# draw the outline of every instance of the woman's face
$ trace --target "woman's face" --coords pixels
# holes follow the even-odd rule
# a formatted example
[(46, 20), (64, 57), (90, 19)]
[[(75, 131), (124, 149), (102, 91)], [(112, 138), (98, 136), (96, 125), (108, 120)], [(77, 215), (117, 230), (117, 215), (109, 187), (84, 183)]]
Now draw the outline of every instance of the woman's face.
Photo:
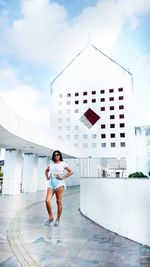
[(55, 152), (54, 155), (54, 160), (55, 162), (60, 161), (60, 154), (57, 152)]

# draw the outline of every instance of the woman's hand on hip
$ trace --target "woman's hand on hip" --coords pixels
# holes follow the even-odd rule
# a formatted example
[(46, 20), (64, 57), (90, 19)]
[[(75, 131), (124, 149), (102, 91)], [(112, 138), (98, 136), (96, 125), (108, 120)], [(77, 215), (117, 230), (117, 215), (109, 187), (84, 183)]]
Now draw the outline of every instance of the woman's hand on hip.
[(54, 174), (55, 176), (56, 177), (61, 180), (63, 179), (63, 177), (60, 173), (56, 173)]

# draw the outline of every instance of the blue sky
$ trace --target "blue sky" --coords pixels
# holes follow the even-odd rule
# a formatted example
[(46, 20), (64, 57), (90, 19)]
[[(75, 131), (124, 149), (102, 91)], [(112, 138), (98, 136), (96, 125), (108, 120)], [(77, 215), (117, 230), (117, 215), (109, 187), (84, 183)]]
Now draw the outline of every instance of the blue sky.
[(88, 41), (89, 31), (91, 34), (91, 41), (94, 45), (133, 73), (134, 83), (134, 97), (135, 125), (150, 125), (150, 110), (149, 106), (150, 96), (150, 31), (149, 27), (150, 23), (150, 0), (98, 0), (79, 0), (69, 1), (59, 0), (55, 1), (43, 0), (0, 0), (0, 94), (9, 105), (22, 117), (44, 127), (48, 126), (49, 114), (49, 93), (50, 83), (66, 64), (85, 46)]

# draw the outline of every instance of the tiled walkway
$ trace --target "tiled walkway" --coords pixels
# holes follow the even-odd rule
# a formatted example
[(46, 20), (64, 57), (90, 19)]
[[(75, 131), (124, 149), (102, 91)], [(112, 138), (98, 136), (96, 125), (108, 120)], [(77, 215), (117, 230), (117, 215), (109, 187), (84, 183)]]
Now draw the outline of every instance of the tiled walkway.
[[(49, 267), (133, 267), (150, 267), (150, 248), (147, 247), (122, 237), (99, 226), (82, 216), (79, 210), (79, 187), (73, 187), (66, 190), (64, 194), (63, 201), (64, 207), (60, 227), (48, 226), (43, 226), (43, 224), (47, 218), (47, 214), (44, 201), (45, 196), (45, 192), (41, 192), (29, 194), (22, 194), (18, 196), (0, 196), (0, 267), (19, 267), (17, 266), (30, 267), (38, 266)], [(53, 205), (55, 215), (56, 213), (56, 209), (55, 198), (54, 196)]]

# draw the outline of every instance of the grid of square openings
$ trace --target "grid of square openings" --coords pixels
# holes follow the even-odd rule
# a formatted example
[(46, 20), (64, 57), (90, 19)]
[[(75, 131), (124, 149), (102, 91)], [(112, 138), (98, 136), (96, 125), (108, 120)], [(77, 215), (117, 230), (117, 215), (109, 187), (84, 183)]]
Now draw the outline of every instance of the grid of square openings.
[[(114, 102), (117, 97), (119, 101), (124, 100), (123, 91), (124, 91), (123, 87), (119, 87), (121, 88), (104, 89), (87, 91), (79, 92), (73, 92), (75, 93), (69, 92), (64, 95), (65, 96), (67, 97), (66, 104), (69, 105), (73, 104), (74, 103), (75, 105), (92, 103), (96, 103), (96, 102), (100, 103), (100, 107), (101, 111), (105, 111), (106, 107), (102, 105), (103, 102), (104, 104), (106, 100), (110, 100), (108, 101), (112, 103), (111, 104), (109, 107), (109, 110), (114, 110), (115, 108), (113, 104), (112, 106), (113, 100)], [(123, 106), (120, 102), (119, 107), (119, 109), (124, 109), (124, 104)], [(119, 94), (118, 96), (114, 96), (114, 94), (112, 94), (117, 92), (119, 92)], [(108, 95), (106, 99), (105, 93), (108, 92), (109, 92), (109, 97)], [(60, 99), (61, 98), (63, 98), (63, 94), (59, 94)], [(59, 105), (61, 106), (63, 101), (59, 101)], [(88, 97), (89, 95), (90, 97), (90, 98)]]
[[(124, 119), (125, 117), (124, 113), (123, 115), (124, 109), (124, 102), (123, 105), (121, 100), (125, 100), (124, 99), (123, 93), (124, 91), (123, 87), (119, 87), (121, 88), (102, 89), (95, 91), (97, 90), (86, 91), (80, 92), (68, 93), (66, 94), (67, 98), (67, 100), (66, 104), (71, 106), (71, 98), (74, 97), (72, 100), (72, 105), (73, 103), (78, 106), (75, 107), (79, 107), (79, 105), (84, 104), (95, 103), (99, 101), (100, 99), (100, 111), (110, 111), (110, 112), (118, 110), (122, 113), (120, 115), (119, 113), (119, 118), (115, 118), (118, 119)], [(112, 102), (116, 100), (114, 99), (117, 99), (120, 101), (115, 104)], [(75, 113), (77, 113), (78, 108), (75, 108)], [(106, 106), (105, 100), (109, 100)], [(114, 119), (113, 116), (112, 114), (110, 118), (110, 119)], [(62, 94), (60, 94), (60, 97), (62, 97)], [(106, 94), (107, 92), (107, 97), (105, 96)], [(87, 97), (90, 96), (90, 98)], [(116, 95), (117, 92), (117, 97)]]
[[(104, 111), (103, 112), (107, 110), (111, 111), (115, 111), (116, 109), (122, 111), (121, 113), (123, 113), (124, 109), (124, 103), (123, 101), (123, 105), (121, 100), (124, 100), (123, 91), (124, 91), (123, 87), (119, 87), (121, 88), (101, 89), (96, 91), (96, 90), (87, 91), (79, 92), (73, 92), (75, 93), (69, 92), (63, 95), (62, 92), (60, 95), (59, 93), (60, 100), (63, 102), (59, 101), (59, 105), (61, 109), (62, 102), (63, 103), (65, 103), (65, 101), (61, 99), (63, 96), (67, 97), (66, 102), (66, 105), (69, 107), (67, 108), (72, 107), (73, 102), (75, 104), (77, 108), (74, 110), (78, 110), (78, 106), (82, 104), (86, 104), (95, 103), (99, 101), (100, 99), (100, 111)], [(124, 119), (124, 114), (119, 114), (119, 119)], [(119, 102), (117, 100), (117, 105), (113, 104), (113, 101), (118, 98)], [(106, 100), (110, 100), (108, 101), (107, 102), (107, 106), (105, 102)], [(105, 96), (108, 91), (107, 97)], [(117, 95), (116, 97), (116, 93), (118, 93)], [(90, 98), (87, 97), (90, 96)], [(77, 113), (77, 111), (74, 112)], [(113, 117), (109, 118), (112, 119), (112, 118)], [(110, 101), (110, 105), (109, 103)]]
[[(124, 112), (123, 114), (124, 109), (124, 105), (123, 105), (121, 100), (124, 100), (123, 91), (124, 91), (123, 86), (119, 88), (101, 89), (96, 91), (96, 90), (87, 91), (70, 93), (65, 94), (65, 97), (67, 97), (67, 105), (75, 104), (77, 108), (75, 108), (75, 113), (77, 113), (76, 110), (78, 110), (79, 112), (78, 105), (81, 104), (89, 104), (89, 102), (94, 103), (100, 101), (100, 111), (104, 111), (108, 110), (111, 111), (110, 116), (109, 114), (110, 122), (109, 127), (113, 129), (116, 127), (116, 123), (113, 123), (113, 120), (117, 119), (117, 126), (118, 124), (118, 119), (124, 119), (125, 117)], [(125, 125), (124, 120), (119, 122), (119, 127), (124, 129)], [(116, 109), (120, 110), (119, 114), (114, 114), (111, 112), (116, 110)], [(106, 134), (101, 133), (100, 137), (103, 139), (106, 138)], [(111, 147), (116, 147), (116, 142), (112, 142), (110, 143)], [(112, 133), (110, 137), (111, 138), (116, 138), (116, 134)], [(101, 128), (101, 129), (105, 129), (107, 125), (103, 124), (102, 123)], [(103, 147), (107, 147), (107, 143), (101, 143), (102, 148)], [(120, 137), (123, 138), (125, 137), (125, 133), (120, 133)], [(120, 142), (120, 146), (123, 147), (125, 146), (125, 142)], [(115, 100), (118, 100), (117, 105), (113, 104)], [(70, 127), (66, 126), (67, 130), (70, 130)], [(62, 96), (64, 95), (60, 94), (60, 98), (64, 97)], [(107, 101), (107, 106), (106, 103), (106, 99)], [(67, 113), (71, 113), (69, 112), (67, 111)], [(94, 148), (95, 144), (93, 144)], [(114, 93), (118, 92), (117, 93), (117, 94)]]

